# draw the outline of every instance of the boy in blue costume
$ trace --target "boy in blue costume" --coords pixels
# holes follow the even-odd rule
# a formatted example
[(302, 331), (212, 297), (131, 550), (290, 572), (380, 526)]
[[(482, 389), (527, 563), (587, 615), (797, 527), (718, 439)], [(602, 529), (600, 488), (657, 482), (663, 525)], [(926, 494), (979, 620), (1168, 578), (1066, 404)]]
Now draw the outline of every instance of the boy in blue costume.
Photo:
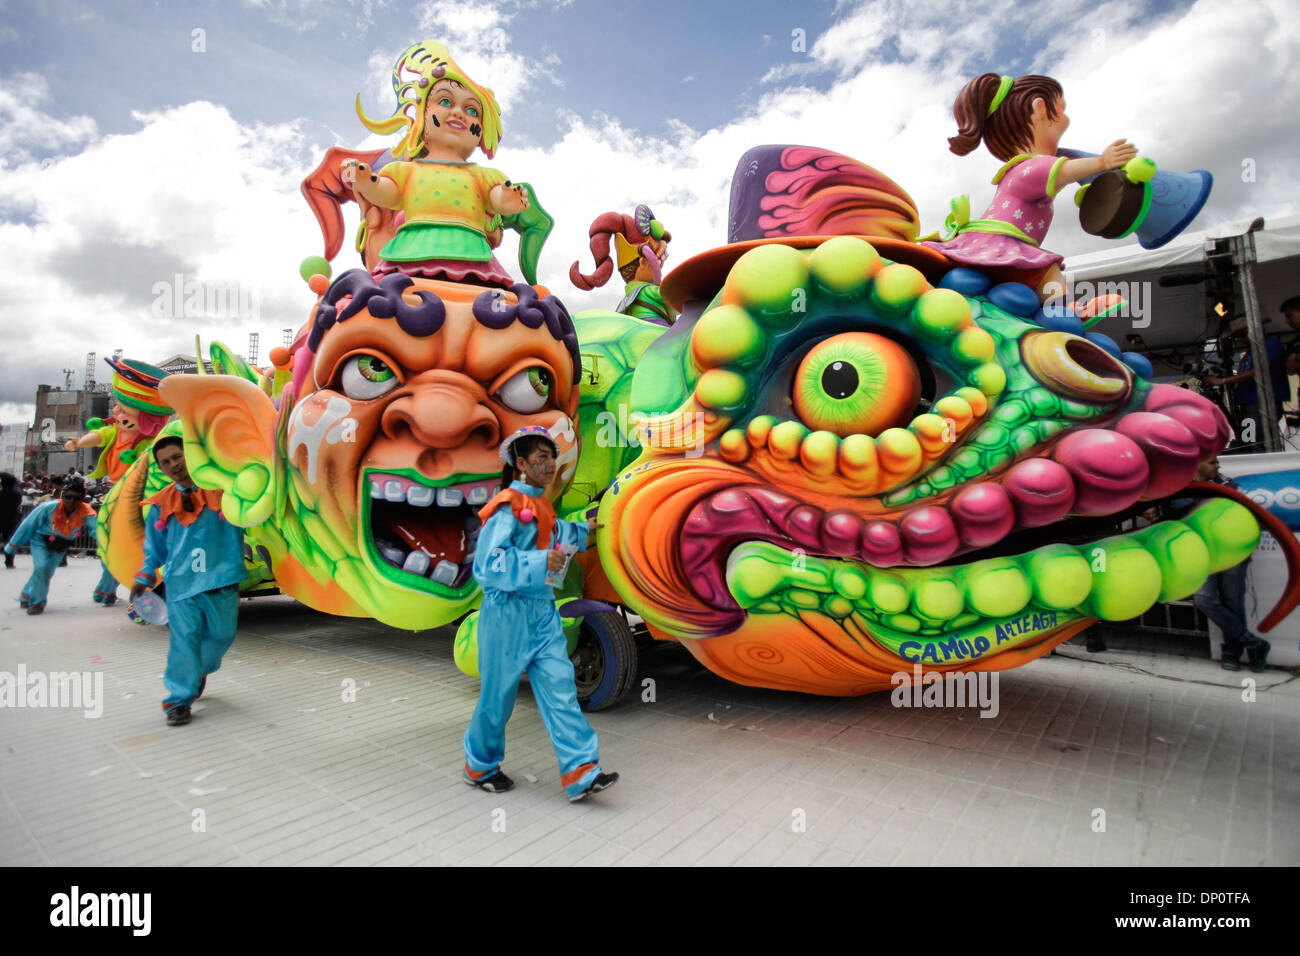
[(185, 464), (183, 441), (177, 436), (166, 436), (153, 444), (152, 452), (161, 470), (175, 482), (142, 502), (157, 506), (146, 526), (143, 563), (131, 592), (132, 602), (157, 583), (156, 568), (164, 567), (170, 638), (164, 681), (168, 695), (162, 704), (168, 725), (179, 726), (191, 721), (191, 703), (203, 693), (207, 675), (219, 669), (223, 656), (236, 636), (239, 584), (246, 574), (242, 553), (242, 530), (226, 521), (220, 511), (222, 492), (196, 489)]
[(81, 481), (74, 479), (62, 491), (60, 497), (38, 504), (15, 531), (4, 549), (7, 558), (12, 558), (16, 546), (30, 546), (35, 569), (20, 594), (20, 605), (31, 615), (41, 614), (45, 610), (50, 580), (75, 538), (83, 532), (94, 538), (96, 531), (96, 517), (94, 511), (85, 501), (85, 489)]
[(526, 670), (540, 714), (555, 749), (567, 798), (573, 803), (616, 783), (618, 773), (605, 774), (599, 764), (597, 737), (579, 708), (573, 670), (548, 574), (563, 569), (566, 558), (556, 547), (585, 550), (590, 532), (598, 528), (593, 517), (587, 524), (557, 520), (546, 492), (556, 475), (556, 448), (545, 427), (531, 425), (512, 434), (499, 448), (504, 467), (501, 491), (478, 513), (484, 524), (478, 539), (472, 574), (484, 590), (478, 625), (480, 696), (463, 742), (466, 751), (465, 782), (493, 793), (512, 789), (513, 783), (500, 768), (505, 752), (505, 727), (513, 709), (519, 681)]

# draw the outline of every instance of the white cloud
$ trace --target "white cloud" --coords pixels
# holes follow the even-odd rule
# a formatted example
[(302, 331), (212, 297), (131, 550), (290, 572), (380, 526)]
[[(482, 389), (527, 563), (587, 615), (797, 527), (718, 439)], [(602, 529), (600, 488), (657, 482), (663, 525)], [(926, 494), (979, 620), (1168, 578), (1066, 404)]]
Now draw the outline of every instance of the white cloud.
[(53, 104), (49, 85), (45, 78), (36, 73), (17, 73), (0, 81), (0, 169), (29, 161), (35, 156), (74, 152), (97, 137), (96, 121), (87, 116), (74, 116), (64, 119), (54, 119), (46, 112)]
[[(178, 352), (192, 352), (196, 332), (206, 344), (217, 337), (242, 353), (250, 330), (262, 334), (262, 360), (284, 327), (302, 324), (310, 297), (297, 274), (297, 262), (320, 249), (315, 224), (297, 186), (322, 149), (305, 145), (301, 131), (293, 125), (242, 127), (223, 108), (198, 101), (175, 109), (134, 115), (141, 128), (135, 133), (109, 136), (43, 169), (38, 163), (23, 164), (0, 178), (0, 206), (25, 205), (25, 220), (0, 222), (0, 259), (11, 274), (24, 276), (23, 293), (10, 292), (0, 302), (0, 327), (5, 328), (5, 348), (0, 351), (0, 403), (30, 402), (38, 383), (59, 381), (58, 368), (74, 366), (80, 383), (84, 352), (95, 350), (101, 358), (120, 346), (127, 356), (155, 362)], [(179, 272), (183, 285), (205, 289), (204, 304), (195, 314), (172, 318), (163, 314)], [(107, 371), (101, 362), (97, 374), (102, 381)]]

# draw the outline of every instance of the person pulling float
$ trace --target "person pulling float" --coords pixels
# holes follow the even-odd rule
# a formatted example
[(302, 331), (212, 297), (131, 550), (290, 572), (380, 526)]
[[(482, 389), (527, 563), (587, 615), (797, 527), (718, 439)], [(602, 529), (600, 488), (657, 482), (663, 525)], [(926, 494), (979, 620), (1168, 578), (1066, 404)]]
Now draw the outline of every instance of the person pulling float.
[(597, 737), (578, 705), (574, 673), (553, 592), (553, 583), (566, 566), (568, 554), (586, 549), (589, 535), (600, 527), (592, 517), (586, 524), (557, 519), (547, 493), (556, 476), (556, 447), (546, 427), (534, 425), (517, 430), (500, 445), (499, 455), (503, 463), (502, 490), (478, 512), (482, 525), (472, 570), (483, 591), (478, 624), (478, 667), (481, 679), (480, 695), (464, 739), (466, 783), (491, 792), (509, 791), (515, 784), (500, 768), (505, 755), (505, 727), (514, 707), (519, 681), (526, 671), (540, 714), (554, 747), (566, 796), (572, 803), (614, 785), (619, 774), (604, 772), (599, 762)]
[(45, 610), (50, 582), (70, 546), (81, 533), (96, 537), (96, 514), (85, 501), (85, 486), (78, 478), (66, 483), (59, 498), (38, 504), (22, 522), (4, 547), (6, 558), (13, 557), (16, 547), (29, 546), (34, 565), (32, 574), (20, 593), (20, 605), (30, 615), (39, 615)]

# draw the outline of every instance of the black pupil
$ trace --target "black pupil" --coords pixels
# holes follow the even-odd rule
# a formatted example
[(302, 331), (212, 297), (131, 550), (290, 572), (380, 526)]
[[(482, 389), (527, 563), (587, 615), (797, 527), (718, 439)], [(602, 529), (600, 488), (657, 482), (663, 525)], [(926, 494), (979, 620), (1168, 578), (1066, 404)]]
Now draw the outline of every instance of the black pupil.
[(822, 387), (828, 396), (837, 399), (843, 399), (852, 395), (858, 389), (859, 379), (856, 368), (850, 364), (841, 361), (837, 361), (824, 368), (821, 380)]

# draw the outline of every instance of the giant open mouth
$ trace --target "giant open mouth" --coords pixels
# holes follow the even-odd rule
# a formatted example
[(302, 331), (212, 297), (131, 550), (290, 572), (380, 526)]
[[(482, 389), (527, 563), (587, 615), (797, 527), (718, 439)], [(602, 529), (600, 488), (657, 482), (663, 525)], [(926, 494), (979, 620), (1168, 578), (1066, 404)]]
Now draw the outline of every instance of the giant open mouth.
[(499, 488), (499, 475), (454, 475), (435, 483), (409, 469), (385, 470), (363, 469), (361, 480), (362, 515), (359, 532), (372, 567), (384, 577), (396, 584), (441, 596), (461, 597), (473, 587), (472, 570), (476, 542), (481, 525), (477, 513)]
[(1083, 617), (1126, 621), (1158, 602), (1188, 596), (1212, 573), (1240, 563), (1255, 549), (1260, 527), (1275, 535), (1286, 554), (1290, 570), (1290, 586), (1260, 626), (1267, 631), (1300, 602), (1300, 545), (1278, 519), (1243, 495), (1220, 485), (1193, 483), (1178, 494), (1207, 498), (1186, 515), (1128, 533), (1105, 535), (1123, 515), (1099, 519), (1076, 519), (1010, 535), (991, 546), (968, 552), (959, 565), (883, 567), (826, 534), (826, 523), (838, 518), (760, 486), (728, 490), (701, 503), (688, 522), (693, 533), (683, 536), (683, 555), (693, 586), (726, 623), (722, 632), (738, 626), (747, 613), (820, 613), (838, 621), (852, 617), (862, 630), (895, 652), (908, 640), (959, 636), (999, 621), (1019, 634), (1048, 632)]

